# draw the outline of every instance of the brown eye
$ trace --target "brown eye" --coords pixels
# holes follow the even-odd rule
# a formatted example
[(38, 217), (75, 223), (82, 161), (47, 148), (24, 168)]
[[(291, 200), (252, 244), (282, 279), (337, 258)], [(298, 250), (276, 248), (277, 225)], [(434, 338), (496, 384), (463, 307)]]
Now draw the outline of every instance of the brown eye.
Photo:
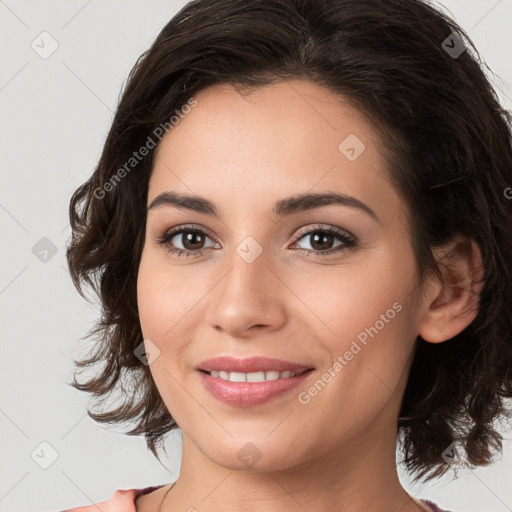
[[(346, 249), (354, 248), (357, 240), (346, 232), (330, 227), (327, 228), (316, 228), (304, 231), (297, 237), (294, 246), (298, 246), (299, 251), (305, 251), (307, 255), (311, 254), (316, 255), (327, 255), (336, 253)], [(219, 244), (205, 245), (206, 241), (211, 239), (206, 232), (201, 229), (185, 226), (180, 226), (167, 231), (162, 237), (157, 240), (157, 243), (164, 246), (169, 253), (188, 257), (194, 255), (200, 255), (208, 248), (219, 247)], [(302, 239), (307, 240), (309, 236), (310, 249), (301, 247), (297, 245)], [(336, 239), (340, 242), (336, 245)]]
[[(314, 228), (302, 233), (298, 236), (294, 245), (298, 245), (298, 242), (304, 239), (309, 241), (311, 249), (303, 248), (299, 246), (299, 250), (304, 250), (308, 254), (332, 254), (348, 248), (353, 248), (356, 244), (355, 238), (347, 233), (337, 229), (331, 227), (327, 228)], [(333, 246), (336, 240), (338, 240), (342, 243)]]
[(187, 231), (181, 233), (175, 234), (171, 239), (181, 236), (181, 242), (185, 249), (190, 250), (196, 250), (201, 249), (205, 242), (205, 238), (204, 235), (198, 232)]
[(157, 240), (157, 243), (164, 246), (169, 253), (177, 253), (177, 257), (183, 254), (187, 257), (191, 255), (200, 255), (209, 246), (205, 246), (207, 240), (211, 238), (202, 230), (197, 228), (182, 226), (167, 231), (162, 237)]

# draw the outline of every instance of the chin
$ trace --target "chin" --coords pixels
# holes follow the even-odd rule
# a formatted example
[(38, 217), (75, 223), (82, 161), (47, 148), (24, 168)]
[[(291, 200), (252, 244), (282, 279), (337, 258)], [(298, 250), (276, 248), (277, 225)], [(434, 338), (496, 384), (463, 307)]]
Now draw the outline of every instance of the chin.
[[(264, 473), (284, 470), (297, 465), (304, 461), (299, 459), (300, 455), (297, 452), (297, 443), (286, 443), (281, 439), (276, 438), (273, 442), (263, 436), (260, 438), (252, 438), (252, 440), (234, 440), (230, 439), (226, 445), (222, 446), (217, 444), (218, 449), (212, 454), (210, 447), (203, 451), (208, 458), (217, 464), (231, 470), (252, 472), (253, 473)], [(291, 440), (291, 436), (287, 438)]]

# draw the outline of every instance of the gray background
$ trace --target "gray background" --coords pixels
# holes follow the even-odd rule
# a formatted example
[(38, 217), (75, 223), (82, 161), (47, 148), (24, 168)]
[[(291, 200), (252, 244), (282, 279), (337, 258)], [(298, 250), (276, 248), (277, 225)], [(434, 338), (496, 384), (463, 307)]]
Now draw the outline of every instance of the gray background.
[[(161, 28), (185, 2), (119, 0), (104, 2), (97, 0), (40, 1), (0, 0), (1, 72), (0, 76), (1, 162), (0, 217), (3, 234), (0, 273), (0, 301), (2, 316), (0, 391), (0, 512), (50, 512), (106, 500), (118, 488), (144, 487), (174, 481), (178, 476), (181, 448), (179, 431), (170, 436), (167, 443), (169, 458), (164, 468), (147, 450), (143, 439), (123, 435), (120, 427), (110, 431), (97, 425), (85, 414), (88, 396), (66, 385), (73, 373), (71, 360), (85, 346), (80, 341), (95, 321), (99, 306), (87, 304), (73, 288), (65, 266), (65, 244), (70, 234), (67, 212), (70, 195), (91, 173), (98, 159), (122, 85), (137, 57), (148, 47)], [(431, 498), (454, 512), (503, 512), (512, 510), (512, 432), (507, 432), (503, 455), (493, 467), (465, 472), (453, 482), (450, 476), (426, 485), (411, 485), (405, 473), (400, 473), (403, 484), (412, 495)], [(473, 39), (485, 60), (498, 77), (492, 78), (506, 107), (512, 108), (512, 76), (511, 41), (512, 0), (446, 0), (442, 3)], [(54, 449), (58, 458), (46, 469), (40, 467), (51, 463)], [(48, 56), (53, 44), (58, 48)]]

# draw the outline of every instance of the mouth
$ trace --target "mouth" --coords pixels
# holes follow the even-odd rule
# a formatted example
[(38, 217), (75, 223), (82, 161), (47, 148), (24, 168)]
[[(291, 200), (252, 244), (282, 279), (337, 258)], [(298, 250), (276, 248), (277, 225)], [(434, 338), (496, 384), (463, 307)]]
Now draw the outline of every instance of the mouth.
[(316, 368), (309, 365), (262, 357), (256, 357), (241, 359), (228, 356), (223, 356), (204, 361), (196, 367), (202, 385), (214, 398), (228, 405), (241, 407), (259, 405), (265, 403), (278, 396), (283, 396), (294, 389), (312, 374)]
[(246, 382), (251, 382), (256, 383), (269, 381), (273, 381), (281, 379), (287, 379), (292, 378), (313, 370), (312, 368), (298, 372), (286, 371), (281, 372), (274, 370), (264, 370), (250, 373), (240, 372), (231, 372), (224, 370), (210, 370), (212, 371), (200, 370), (200, 371), (212, 377), (235, 383)]
[[(226, 373), (231, 374), (243, 374), (247, 375), (256, 374), (259, 376), (253, 375), (254, 378), (260, 378), (263, 372), (266, 380), (269, 373), (269, 380), (274, 380), (281, 377), (279, 376), (287, 371), (295, 375), (300, 374), (306, 370), (314, 369), (311, 365), (271, 358), (258, 356), (254, 356), (249, 358), (240, 358), (225, 355), (213, 358), (202, 361), (196, 368), (201, 371), (208, 372), (219, 372), (217, 376), (218, 377), (227, 379)], [(276, 372), (279, 374), (276, 378)], [(220, 372), (223, 372), (222, 377)]]

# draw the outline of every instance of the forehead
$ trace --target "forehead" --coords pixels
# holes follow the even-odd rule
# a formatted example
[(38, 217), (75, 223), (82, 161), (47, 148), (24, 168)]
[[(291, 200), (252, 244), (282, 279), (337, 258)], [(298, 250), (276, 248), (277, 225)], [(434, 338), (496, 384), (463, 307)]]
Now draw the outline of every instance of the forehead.
[(358, 198), (378, 208), (388, 206), (390, 200), (398, 200), (388, 180), (378, 138), (371, 125), (346, 99), (310, 81), (295, 80), (259, 87), (248, 94), (241, 94), (229, 85), (218, 85), (205, 89), (195, 96), (196, 103), (163, 138), (156, 153), (148, 194), (149, 201), (163, 191), (172, 190), (209, 197), (214, 195), (221, 211), (225, 204), (240, 210), (268, 200), (269, 205), (286, 195), (305, 192), (338, 191)]

